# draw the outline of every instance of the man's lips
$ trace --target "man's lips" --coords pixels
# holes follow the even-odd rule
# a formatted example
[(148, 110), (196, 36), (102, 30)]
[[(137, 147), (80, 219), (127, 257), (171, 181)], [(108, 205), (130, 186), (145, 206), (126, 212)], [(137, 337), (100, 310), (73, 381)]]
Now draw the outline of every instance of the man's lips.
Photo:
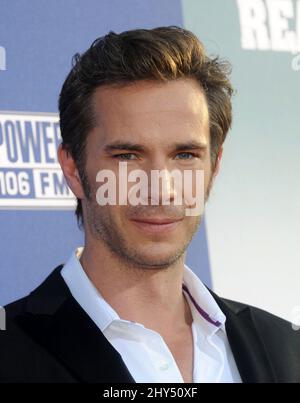
[(159, 218), (155, 217), (157, 218), (140, 218), (132, 219), (131, 221), (140, 229), (145, 232), (152, 233), (161, 233), (170, 231), (176, 228), (178, 225), (183, 219), (183, 218), (177, 219), (179, 218)]
[(175, 222), (180, 221), (183, 219), (181, 218), (159, 218), (155, 217), (157, 218), (136, 218), (132, 220), (134, 221), (146, 223), (153, 224), (167, 224)]

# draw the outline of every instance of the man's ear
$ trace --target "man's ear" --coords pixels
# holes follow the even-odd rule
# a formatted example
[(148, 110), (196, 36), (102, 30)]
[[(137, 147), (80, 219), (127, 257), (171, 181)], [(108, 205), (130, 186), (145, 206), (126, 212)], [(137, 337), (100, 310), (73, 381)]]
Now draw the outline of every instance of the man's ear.
[(80, 199), (84, 198), (84, 193), (79, 174), (76, 164), (72, 157), (70, 152), (64, 147), (60, 144), (58, 148), (57, 154), (60, 165), (67, 183), (70, 188), (76, 197)]
[(219, 173), (220, 168), (220, 164), (223, 152), (223, 146), (221, 146), (218, 152), (218, 153), (215, 166), (213, 174), (213, 178), (214, 177)]

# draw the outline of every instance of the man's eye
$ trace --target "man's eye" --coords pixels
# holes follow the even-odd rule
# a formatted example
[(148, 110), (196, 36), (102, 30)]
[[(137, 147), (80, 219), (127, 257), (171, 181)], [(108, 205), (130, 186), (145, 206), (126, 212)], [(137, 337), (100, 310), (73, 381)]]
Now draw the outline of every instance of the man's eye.
[(118, 154), (113, 156), (113, 158), (117, 158), (125, 160), (131, 160), (136, 158), (136, 155), (132, 153), (126, 153), (122, 154)]
[(187, 152), (182, 152), (180, 153), (179, 153), (175, 156), (178, 157), (180, 158), (178, 159), (183, 159), (183, 160), (195, 158), (197, 157), (197, 155), (193, 153)]

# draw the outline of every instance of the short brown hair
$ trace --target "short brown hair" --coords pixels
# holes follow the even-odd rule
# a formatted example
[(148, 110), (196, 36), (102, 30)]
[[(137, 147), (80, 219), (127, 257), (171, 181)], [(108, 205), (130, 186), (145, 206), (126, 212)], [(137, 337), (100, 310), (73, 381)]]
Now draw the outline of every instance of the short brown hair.
[[(92, 103), (92, 99), (95, 89), (102, 85), (112, 85), (123, 86), (132, 82), (146, 80), (168, 81), (183, 78), (195, 78), (204, 91), (208, 103), (210, 127), (211, 159), (214, 167), (219, 149), (223, 143), (231, 125), (232, 117), (231, 98), (233, 90), (228, 77), (231, 70), (229, 63), (221, 60), (217, 57), (212, 58), (208, 57), (202, 44), (192, 32), (176, 26), (170, 26), (151, 29), (139, 29), (127, 31), (117, 34), (111, 31), (106, 35), (95, 40), (87, 51), (81, 55), (77, 53), (73, 58), (73, 66), (64, 83), (59, 98), (60, 123), (63, 146), (68, 148), (77, 165), (81, 177), (85, 178), (85, 146), (88, 133), (96, 124)], [(79, 225), (82, 225), (82, 211), (81, 200), (77, 199), (76, 213)]]

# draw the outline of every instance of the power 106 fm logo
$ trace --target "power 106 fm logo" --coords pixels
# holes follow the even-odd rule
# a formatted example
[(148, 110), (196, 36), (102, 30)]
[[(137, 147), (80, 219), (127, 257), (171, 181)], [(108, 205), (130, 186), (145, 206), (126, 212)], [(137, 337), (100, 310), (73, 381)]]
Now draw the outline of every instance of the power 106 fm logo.
[(32, 113), (18, 112), (0, 112), (0, 209), (50, 208), (71, 209), (75, 208), (75, 197), (67, 185), (57, 159), (57, 148), (61, 140), (57, 114)]

